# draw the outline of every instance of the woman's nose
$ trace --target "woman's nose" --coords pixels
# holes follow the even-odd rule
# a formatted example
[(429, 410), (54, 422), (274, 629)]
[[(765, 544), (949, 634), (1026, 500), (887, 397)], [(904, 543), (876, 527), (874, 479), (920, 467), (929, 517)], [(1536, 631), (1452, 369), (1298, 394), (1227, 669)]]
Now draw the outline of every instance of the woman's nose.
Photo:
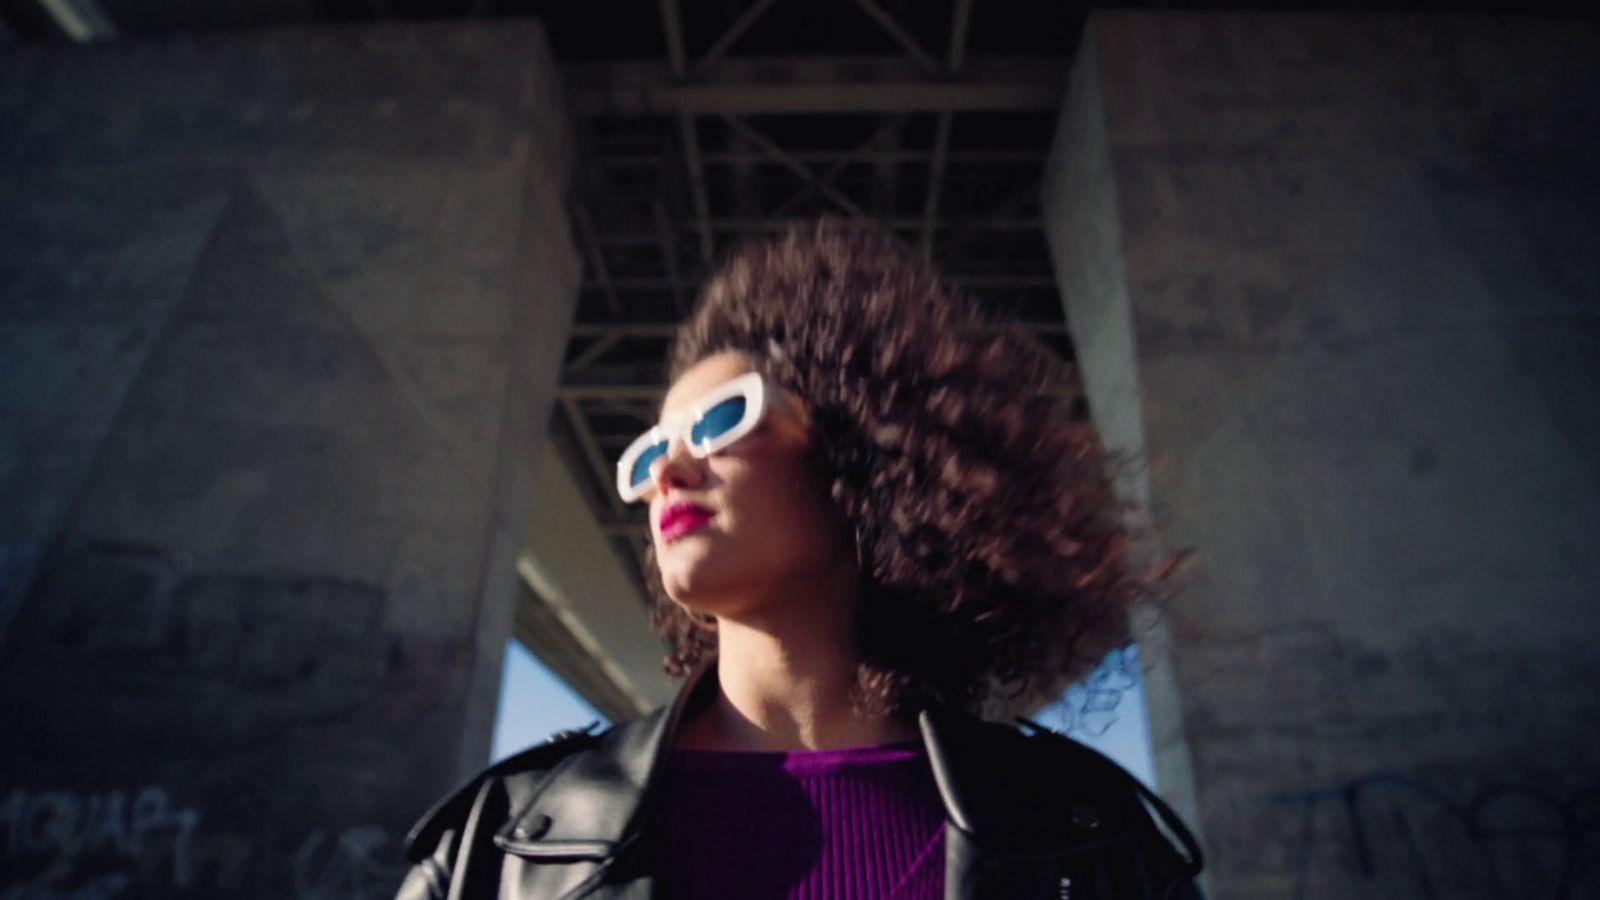
[(680, 438), (671, 441), (666, 453), (653, 464), (653, 480), (657, 490), (665, 493), (671, 490), (696, 487), (699, 483), (702, 475), (701, 468), (703, 461), (694, 457), (689, 451), (686, 443)]

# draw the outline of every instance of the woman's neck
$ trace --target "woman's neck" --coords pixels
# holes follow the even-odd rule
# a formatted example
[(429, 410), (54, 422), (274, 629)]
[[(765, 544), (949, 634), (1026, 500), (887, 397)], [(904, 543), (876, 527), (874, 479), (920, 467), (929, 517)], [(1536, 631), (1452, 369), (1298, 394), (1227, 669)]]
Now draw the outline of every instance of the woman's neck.
[(874, 745), (915, 739), (917, 732), (909, 723), (892, 717), (868, 717), (858, 714), (851, 699), (857, 678), (852, 603), (836, 605), (832, 610), (813, 604), (788, 604), (789, 613), (781, 622), (766, 621), (759, 625), (723, 619), (718, 624), (717, 691), (712, 701), (684, 722), (676, 745), (684, 748), (768, 751), (827, 749)]

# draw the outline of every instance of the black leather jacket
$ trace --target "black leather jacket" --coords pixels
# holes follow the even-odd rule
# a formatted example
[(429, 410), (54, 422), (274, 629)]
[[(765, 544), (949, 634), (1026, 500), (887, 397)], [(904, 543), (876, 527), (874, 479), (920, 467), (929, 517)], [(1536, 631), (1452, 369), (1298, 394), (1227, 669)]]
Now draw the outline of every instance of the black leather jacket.
[[(1028, 731), (955, 713), (923, 712), (919, 717), (922, 736), (946, 810), (946, 898), (1044, 898), (1068, 900), (1199, 900), (1200, 849), (1170, 809), (1115, 763), (1074, 741), (1027, 722)], [(570, 731), (490, 767), (427, 813), (408, 835), (407, 854), (413, 864), (396, 900), (555, 900), (559, 898), (654, 898), (653, 836), (684, 811), (653, 808), (656, 773), (691, 694), (714, 680), (702, 673), (688, 683), (675, 702), (646, 717), (596, 734)]]

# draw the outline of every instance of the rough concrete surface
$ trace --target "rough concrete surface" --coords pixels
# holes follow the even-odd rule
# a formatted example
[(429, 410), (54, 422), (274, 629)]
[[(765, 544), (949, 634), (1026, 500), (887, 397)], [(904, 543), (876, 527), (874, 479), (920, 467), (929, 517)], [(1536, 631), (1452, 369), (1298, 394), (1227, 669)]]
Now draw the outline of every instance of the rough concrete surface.
[(540, 27), (527, 23), (288, 30), (84, 48), (23, 48), (0, 59), (0, 576), (0, 895), (22, 896), (350, 898), (392, 893), (404, 828), (467, 769), (484, 763), (533, 480), (580, 274), (563, 207), (570, 135)]
[[(1098, 81), (1099, 119), (1068, 103), (1047, 183), (1052, 240), (1092, 395), (1096, 377), (1113, 423), (1135, 403), (1141, 422), (1113, 429), (1141, 454), (1163, 546), (1198, 550), (1188, 589), (1165, 615), (1181, 721), (1165, 723), (1189, 754), (1193, 802), (1211, 860), (1210, 886), (1216, 898), (1599, 897), (1600, 694), (1600, 411), (1600, 61), (1600, 33), (1592, 23), (1430, 16), (1095, 13), (1073, 79)], [(1108, 255), (1090, 236), (1097, 227), (1115, 233), (1123, 289), (1092, 276)]]

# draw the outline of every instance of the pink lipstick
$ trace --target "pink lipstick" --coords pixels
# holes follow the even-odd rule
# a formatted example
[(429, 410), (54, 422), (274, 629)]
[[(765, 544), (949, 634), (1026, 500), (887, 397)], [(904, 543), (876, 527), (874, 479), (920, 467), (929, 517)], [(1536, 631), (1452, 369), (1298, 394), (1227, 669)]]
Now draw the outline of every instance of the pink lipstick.
[(668, 506), (661, 515), (659, 530), (664, 541), (670, 543), (700, 528), (712, 518), (712, 512), (692, 503), (680, 502)]

